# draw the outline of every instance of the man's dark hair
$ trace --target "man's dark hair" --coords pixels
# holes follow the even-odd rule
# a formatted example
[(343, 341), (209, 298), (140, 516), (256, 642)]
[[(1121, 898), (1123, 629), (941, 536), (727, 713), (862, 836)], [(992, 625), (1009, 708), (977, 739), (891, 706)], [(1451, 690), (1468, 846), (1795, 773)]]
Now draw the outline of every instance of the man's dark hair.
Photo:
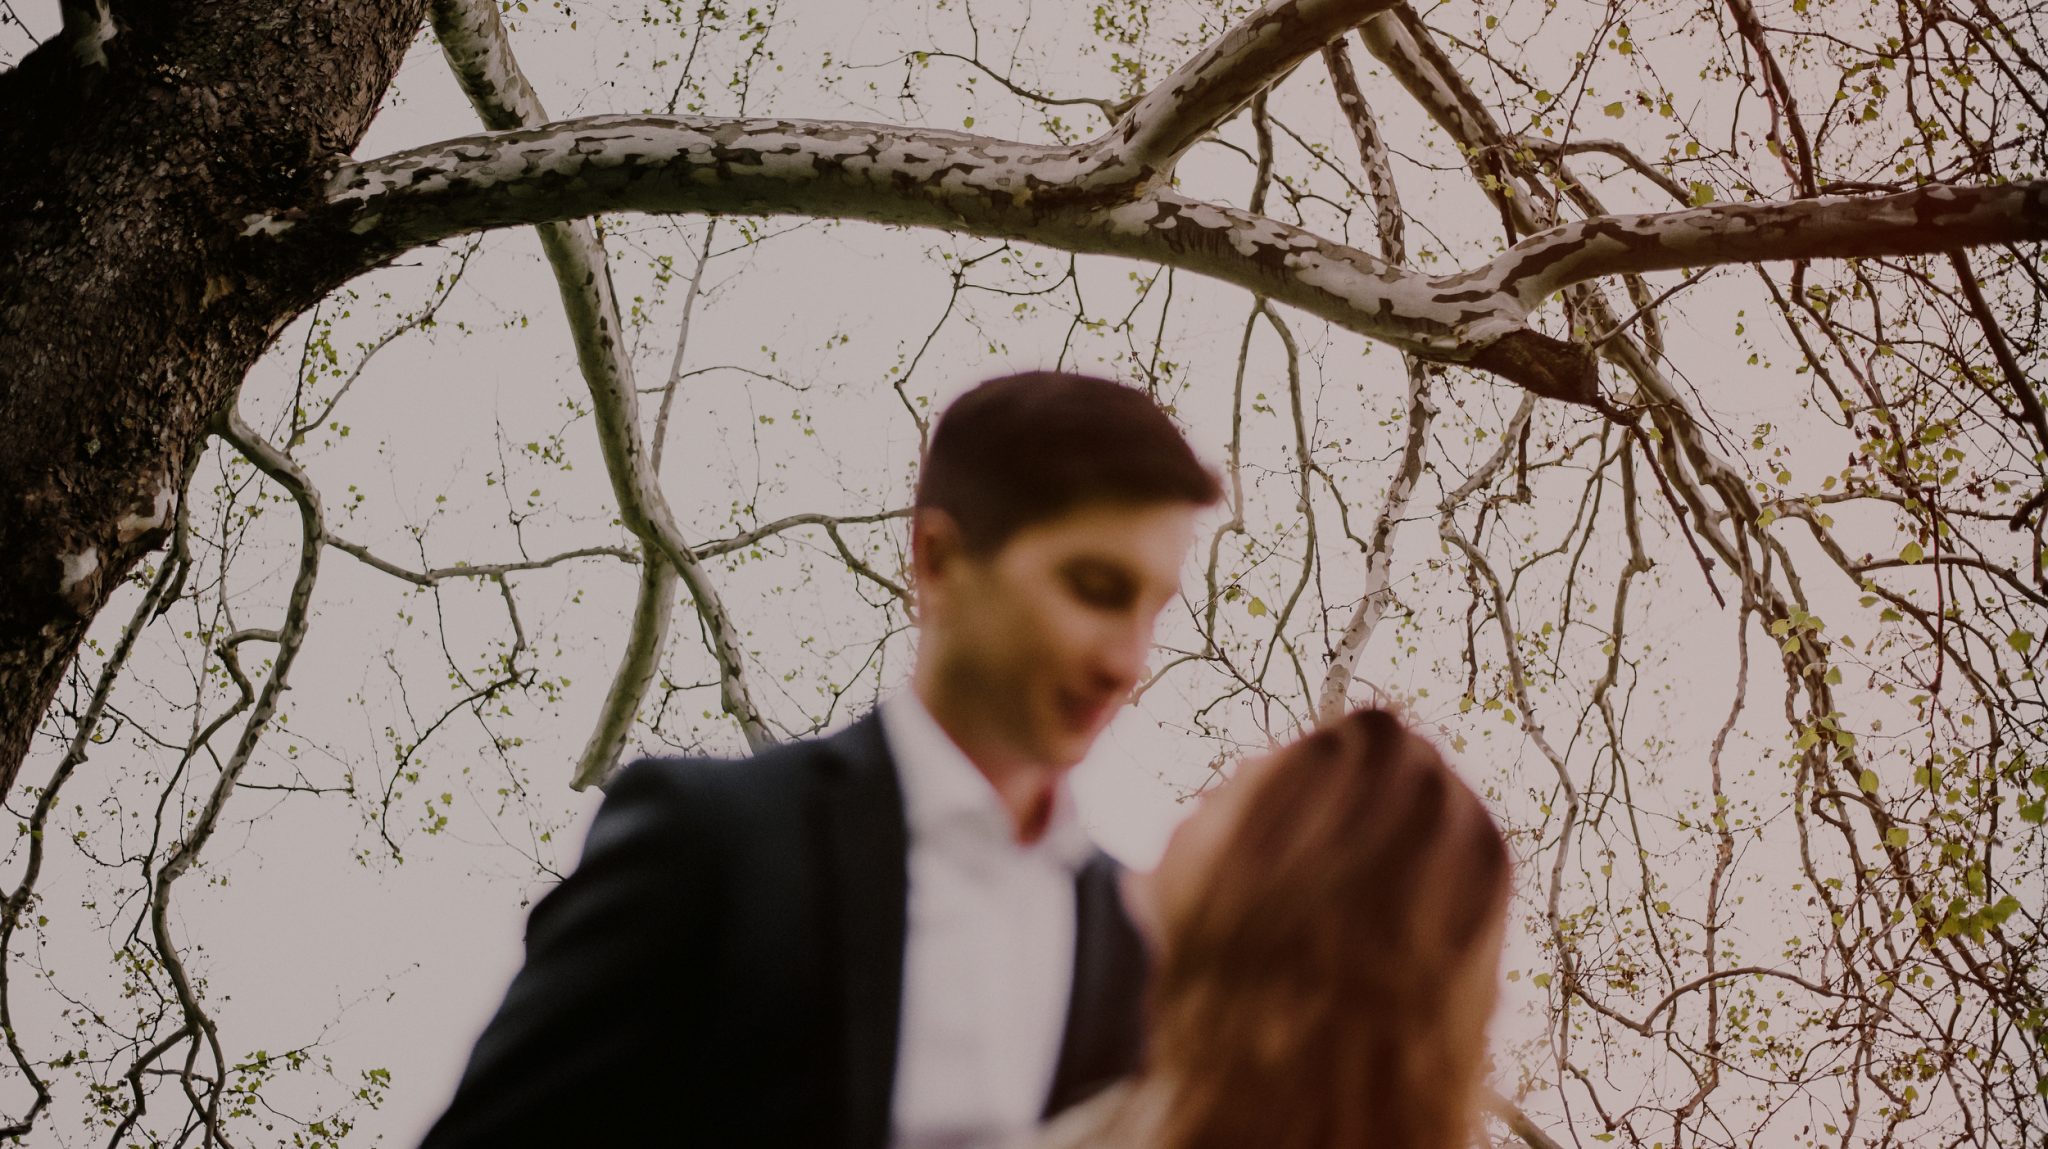
[(931, 437), (916, 494), (916, 508), (942, 510), (958, 524), (969, 552), (985, 555), (998, 550), (1019, 531), (1090, 504), (1215, 503), (1222, 493), (1216, 477), (1200, 462), (1166, 413), (1145, 392), (1105, 379), (1069, 373), (1030, 372), (989, 380), (964, 393), (943, 412)]

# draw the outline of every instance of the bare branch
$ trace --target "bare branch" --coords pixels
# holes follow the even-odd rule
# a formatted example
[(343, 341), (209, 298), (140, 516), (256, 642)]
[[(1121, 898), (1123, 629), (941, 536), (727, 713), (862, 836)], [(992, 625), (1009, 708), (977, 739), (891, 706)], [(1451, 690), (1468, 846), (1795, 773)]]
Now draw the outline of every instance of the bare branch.
[[(203, 1037), (217, 1070), (204, 1101), (192, 1089), (191, 1054), (181, 1079), (194, 1113), (205, 1130), (209, 1142), (227, 1146), (219, 1111), (226, 1064), (214, 1023), (199, 1001), (198, 993), (170, 931), (171, 886), (193, 865), (217, 828), (222, 813), (274, 713), (306, 634), (325, 530), (319, 491), (287, 455), (255, 434), (231, 405), (215, 421), (215, 433), (231, 444), (267, 476), (286, 489), (299, 510), (301, 532), (299, 564), (289, 595), (283, 623), (275, 630), (243, 629), (221, 639), (219, 653), (243, 691), (247, 715), (242, 732), (203, 804), (182, 827), (182, 837), (156, 870), (149, 894), (149, 919), (159, 959), (172, 981), (185, 1021), (183, 1028), (196, 1038)], [(249, 640), (276, 644), (269, 675), (251, 699), (247, 679), (235, 661), (235, 647)], [(130, 1117), (140, 1114), (139, 1103)], [(158, 1052), (170, 1047), (160, 1042)]]
[(1488, 1089), (1483, 1099), (1483, 1105), (1492, 1111), (1531, 1149), (1563, 1149), (1562, 1144), (1552, 1137), (1533, 1121), (1517, 1106), (1493, 1090)]
[(990, 67), (977, 57), (944, 51), (929, 50), (917, 54), (928, 59), (949, 59), (966, 63), (992, 79), (1006, 90), (1022, 99), (1045, 106), (1092, 106), (1113, 124), (1123, 116), (1138, 102), (1136, 98), (1113, 101), (1097, 97), (1078, 96), (1058, 97), (1026, 88)]
[(1514, 145), (1544, 159), (1553, 160), (1589, 153), (1604, 154), (1616, 159), (1670, 195), (1679, 203), (1693, 203), (1692, 193), (1668, 173), (1657, 168), (1624, 144), (1615, 140), (1580, 138), (1562, 142), (1524, 134), (1515, 138)]
[(1780, 129), (1789, 127), (1796, 149), (1797, 169), (1788, 171), (1802, 196), (1811, 197), (1818, 194), (1814, 155), (1811, 141), (1799, 113), (1797, 101), (1775, 56), (1770, 50), (1764, 29), (1749, 0), (1726, 0), (1740, 34), (1757, 57), (1765, 76), (1765, 92), (1773, 115), (1769, 138), (1779, 145), (1779, 155), (1785, 156)]
[(448, 579), (463, 578), (495, 578), (514, 572), (545, 569), (571, 560), (594, 557), (606, 557), (637, 565), (641, 560), (640, 554), (625, 548), (608, 546), (579, 548), (539, 559), (476, 565), (465, 564), (414, 571), (380, 557), (366, 547), (339, 537), (330, 531), (325, 536), (325, 544), (350, 555), (366, 565), (417, 586), (430, 587)]
[(2036, 443), (2042, 452), (2048, 452), (2048, 414), (2044, 409), (2034, 383), (2018, 363), (2010, 344), (1984, 296), (1977, 276), (1967, 255), (1958, 249), (1948, 255), (1971, 314), (1981, 329), (2019, 405), (2026, 424), (2034, 433)]
[(911, 508), (906, 507), (872, 514), (833, 516), (816, 513), (801, 513), (780, 518), (730, 537), (699, 543), (691, 549), (701, 558), (714, 557), (747, 548), (764, 539), (802, 525), (837, 526), (875, 523), (907, 518), (911, 515)]

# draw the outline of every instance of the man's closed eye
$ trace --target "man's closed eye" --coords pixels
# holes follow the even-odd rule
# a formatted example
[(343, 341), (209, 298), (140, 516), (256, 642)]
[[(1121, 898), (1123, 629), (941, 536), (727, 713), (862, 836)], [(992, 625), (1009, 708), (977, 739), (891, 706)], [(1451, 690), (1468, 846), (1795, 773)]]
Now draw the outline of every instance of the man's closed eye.
[(1062, 576), (1076, 599), (1091, 607), (1104, 610), (1127, 610), (1136, 602), (1138, 592), (1137, 583), (1127, 572), (1111, 564), (1083, 560), (1068, 564), (1062, 571)]

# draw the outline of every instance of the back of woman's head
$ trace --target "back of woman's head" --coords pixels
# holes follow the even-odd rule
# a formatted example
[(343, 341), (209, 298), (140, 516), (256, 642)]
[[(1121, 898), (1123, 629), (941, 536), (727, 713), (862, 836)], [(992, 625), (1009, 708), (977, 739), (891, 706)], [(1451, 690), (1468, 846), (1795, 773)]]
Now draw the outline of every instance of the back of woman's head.
[(1170, 1089), (1161, 1149), (1460, 1149), (1469, 1143), (1510, 877), (1506, 847), (1491, 817), (1430, 744), (1384, 711), (1361, 711), (1280, 751), (1256, 775), (1235, 784), (1253, 787), (1211, 866), (1201, 897), (1164, 925), (1161, 968), (1154, 988), (1151, 1069)]

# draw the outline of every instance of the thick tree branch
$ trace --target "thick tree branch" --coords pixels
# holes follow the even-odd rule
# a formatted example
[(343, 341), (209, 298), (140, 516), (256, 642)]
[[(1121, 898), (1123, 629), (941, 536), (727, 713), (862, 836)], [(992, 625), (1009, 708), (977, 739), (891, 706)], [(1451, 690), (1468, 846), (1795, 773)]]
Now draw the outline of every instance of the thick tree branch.
[(2044, 411), (2036, 386), (2019, 363), (2001, 326), (1984, 295), (1977, 276), (1967, 255), (1958, 249), (1948, 254), (1961, 291), (2017, 401), (2025, 423), (2034, 433), (2036, 444), (2042, 452), (2048, 453), (2048, 411)]
[[(1440, 277), (1403, 271), (1370, 254), (1255, 213), (1189, 199), (1132, 173), (1133, 156), (1166, 157), (1258, 89), (1245, 78), (1315, 50), (1371, 5), (1303, 2), (1273, 4), (1153, 91), (1109, 135), (1075, 146), (1035, 145), (950, 131), (851, 122), (689, 117), (593, 117), (455, 140), (344, 167), (329, 181), (325, 204), (309, 212), (252, 216), (246, 232), (291, 243), (339, 242), (357, 250), (361, 268), (463, 232), (621, 211), (760, 214), (855, 219), (1030, 241), (1069, 251), (1116, 255), (1192, 270), (1247, 288), (1423, 358), (1472, 364), (1550, 398), (1598, 405), (1594, 355), (1529, 328), (1528, 314), (1562, 288), (1604, 276), (1767, 259), (1899, 255), (2048, 237), (2048, 182), (1979, 187), (1932, 185), (1891, 196), (1716, 205), (1671, 213), (1593, 218), (1541, 231), (1483, 266)], [(1502, 133), (1468, 92), (1444, 80), (1397, 10), (1371, 21), (1365, 37), (1453, 134), (1507, 172)], [(517, 103), (486, 115), (495, 123), (539, 108), (503, 50), (480, 46), (457, 69), (480, 91)], [(1551, 222), (1532, 194), (1500, 198), (1512, 235)], [(459, 47), (479, 36), (481, 19), (445, 21), (444, 43)]]
[(463, 0), (431, 0), (429, 11), (432, 27), (445, 59), (486, 128), (497, 131), (517, 129), (545, 122), (547, 118), (542, 102), (516, 62), (496, 4)]
[[(1517, 174), (1505, 132), (1436, 42), (1429, 29), (1406, 3), (1398, 3), (1360, 27), (1359, 39), (1427, 113), (1456, 140), (1476, 181), (1494, 203), (1510, 240), (1542, 231), (1557, 222), (1548, 198), (1526, 172)], [(1514, 187), (1519, 174), (1521, 189)]]
[[(581, 371), (592, 396), (600, 443), (624, 523), (648, 548), (627, 648), (572, 784), (581, 789), (610, 773), (666, 643), (677, 575), (688, 586), (719, 669), (723, 709), (737, 721), (750, 747), (758, 750), (774, 742), (752, 699), (735, 630), (713, 583), (685, 542), (662, 493), (642, 437), (632, 364), (620, 342), (621, 324), (602, 240), (587, 219), (566, 223), (537, 219), (537, 232), (557, 280)], [(522, 125), (546, 117), (540, 100), (517, 66), (495, 4), (488, 0), (436, 0), (431, 11), (434, 25), (453, 70), (487, 125)]]
[(1282, 78), (1291, 68), (1396, 0), (1275, 0), (1225, 34), (1142, 97), (1111, 131), (1086, 147), (1106, 160), (1102, 169), (1141, 187), (1163, 182), (1177, 159), (1192, 145), (1230, 119), (1258, 93)]
[(63, 0), (61, 7), (63, 23), (60, 39), (67, 43), (74, 60), (81, 68), (105, 70), (107, 66), (106, 44), (115, 37), (117, 29), (107, 0)]
[(1607, 276), (1776, 260), (1858, 258), (1939, 253), (1963, 246), (2048, 240), (2048, 179), (1990, 186), (1929, 185), (1896, 194), (1868, 197), (1836, 196), (1788, 201), (1714, 205), (1675, 212), (1600, 217), (1569, 223), (1528, 239), (1468, 278), (1514, 294), (1530, 307), (1561, 288)]
[[(1365, 544), (1365, 584), (1361, 599), (1332, 651), (1318, 695), (1317, 715), (1325, 723), (1338, 721), (1349, 707), (1349, 692), (1359, 660), (1392, 601), (1392, 541), (1423, 471), (1430, 428), (1437, 411), (1430, 389), (1432, 369), (1412, 355), (1402, 355), (1408, 385), (1406, 433), (1400, 459)], [(1326, 47), (1323, 54), (1341, 110), (1353, 133), (1368, 184), (1376, 204), (1380, 253), (1392, 266), (1407, 263), (1404, 212), (1383, 135), (1364, 97), (1341, 38)]]
[(650, 552), (641, 570), (632, 617), (618, 665), (571, 778), (570, 786), (577, 790), (604, 785), (620, 765), (620, 759), (643, 700), (657, 672), (666, 647), (676, 596), (674, 569), (660, 553)]
[(1431, 278), (1390, 268), (1380, 259), (1280, 221), (1162, 191), (1135, 199), (1093, 204), (1059, 200), (1082, 165), (1072, 150), (1004, 142), (958, 133), (844, 123), (668, 117), (597, 117), (539, 129), (470, 138), (348, 167), (332, 181), (327, 209), (312, 218), (257, 217), (249, 232), (312, 243), (358, 235), (365, 267), (409, 248), (479, 229), (531, 224), (607, 211), (746, 213), (860, 219), (1031, 241), (1070, 251), (1117, 255), (1183, 268), (1236, 284), (1430, 359), (1474, 362), (1548, 396), (1591, 402), (1590, 358), (1525, 327), (1526, 309), (1512, 296), (1469, 289), (1467, 276)]

